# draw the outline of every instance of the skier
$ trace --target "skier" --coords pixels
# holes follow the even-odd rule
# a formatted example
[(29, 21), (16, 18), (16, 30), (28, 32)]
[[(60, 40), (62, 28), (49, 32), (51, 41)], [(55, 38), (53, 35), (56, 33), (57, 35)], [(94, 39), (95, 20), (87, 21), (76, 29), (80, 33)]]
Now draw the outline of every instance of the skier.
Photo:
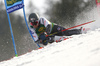
[[(39, 14), (33, 13), (32, 12), (29, 16), (30, 30), (32, 34), (35, 39), (36, 44), (37, 43), (40, 43), (44, 45), (47, 45), (49, 41), (49, 43), (55, 42), (54, 41), (54, 37), (57, 36), (69, 36), (79, 34), (81, 34), (81, 29), (77, 29), (67, 30), (62, 32), (62, 30), (66, 29), (65, 28), (56, 24), (49, 21), (45, 18), (41, 17), (40, 19), (38, 15)], [(50, 34), (54, 34), (53, 35), (46, 37), (46, 35), (50, 35)], [(52, 33), (57, 33), (55, 34)]]

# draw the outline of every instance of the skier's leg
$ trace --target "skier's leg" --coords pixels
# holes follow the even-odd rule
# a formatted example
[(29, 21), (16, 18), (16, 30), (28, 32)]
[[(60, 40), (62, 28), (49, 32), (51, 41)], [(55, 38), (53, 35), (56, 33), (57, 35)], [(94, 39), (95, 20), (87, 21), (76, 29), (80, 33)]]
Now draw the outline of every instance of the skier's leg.
[(66, 28), (61, 27), (63, 26), (54, 25), (54, 26), (51, 33), (52, 34), (56, 32), (58, 33), (54, 35), (60, 36), (63, 36), (64, 35), (63, 32), (60, 32)]
[(81, 29), (76, 29), (68, 30), (61, 32), (61, 31), (65, 29), (64, 27), (56, 25), (54, 25), (54, 27), (51, 33), (52, 34), (56, 32), (58, 33), (54, 35), (61, 36), (69, 36), (74, 35), (81, 34)]
[(69, 30), (63, 31), (63, 32), (65, 36), (69, 36), (74, 35), (81, 34), (81, 30), (79, 29), (71, 29), (73, 30)]

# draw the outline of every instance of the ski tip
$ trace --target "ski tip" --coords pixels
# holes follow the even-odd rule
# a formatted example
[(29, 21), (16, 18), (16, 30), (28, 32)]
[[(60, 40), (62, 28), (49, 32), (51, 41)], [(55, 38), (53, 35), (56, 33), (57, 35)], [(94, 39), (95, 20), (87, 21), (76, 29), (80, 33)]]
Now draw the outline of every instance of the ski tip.
[(42, 47), (38, 48), (40, 49), (44, 48)]

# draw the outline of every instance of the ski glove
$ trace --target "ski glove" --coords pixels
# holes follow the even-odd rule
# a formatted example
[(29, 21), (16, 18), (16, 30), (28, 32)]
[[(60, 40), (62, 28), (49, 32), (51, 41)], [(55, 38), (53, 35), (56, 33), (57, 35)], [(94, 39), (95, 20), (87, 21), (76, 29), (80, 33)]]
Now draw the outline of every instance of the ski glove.
[(48, 37), (46, 37), (46, 33), (45, 32), (39, 35), (39, 39), (40, 43), (44, 44), (42, 45), (47, 45), (48, 43)]

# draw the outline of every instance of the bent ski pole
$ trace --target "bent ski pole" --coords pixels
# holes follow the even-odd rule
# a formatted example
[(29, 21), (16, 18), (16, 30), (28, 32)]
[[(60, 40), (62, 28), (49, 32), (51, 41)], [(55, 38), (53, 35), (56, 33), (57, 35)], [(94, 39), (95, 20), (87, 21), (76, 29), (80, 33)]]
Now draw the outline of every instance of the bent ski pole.
[(58, 33), (71, 29), (84, 25), (94, 22), (95, 20), (88, 22), (75, 26), (65, 29), (59, 32), (51, 33), (53, 34), (46, 35), (46, 37), (51, 36)]

